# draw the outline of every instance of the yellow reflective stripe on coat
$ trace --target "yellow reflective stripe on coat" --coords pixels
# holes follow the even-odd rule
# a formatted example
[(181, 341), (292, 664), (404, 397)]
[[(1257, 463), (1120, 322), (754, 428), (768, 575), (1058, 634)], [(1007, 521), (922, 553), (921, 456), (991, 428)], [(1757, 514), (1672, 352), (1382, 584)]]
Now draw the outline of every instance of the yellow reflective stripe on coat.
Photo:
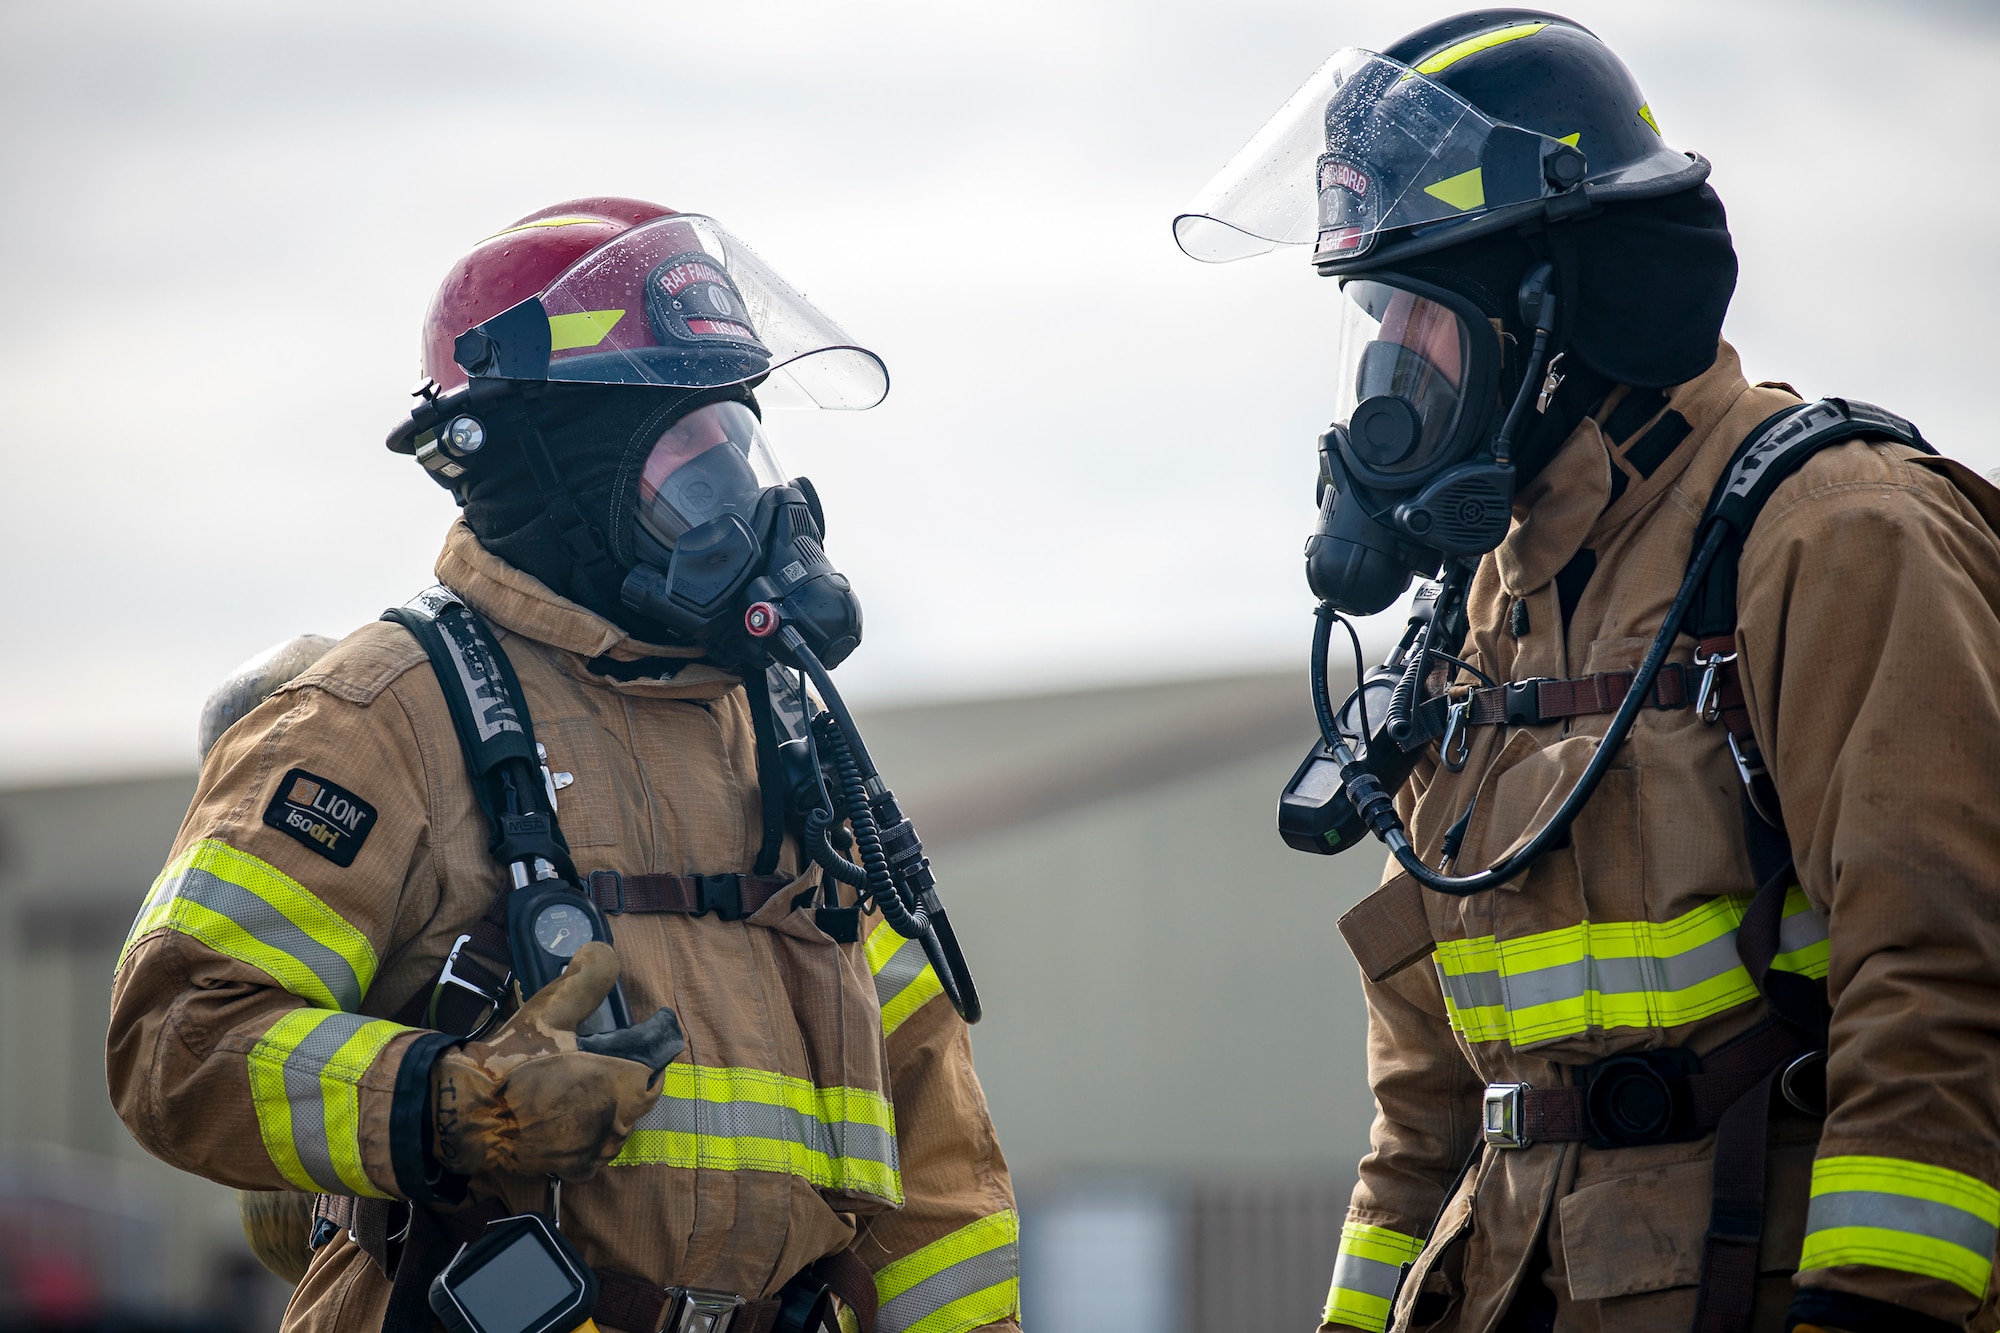
[(390, 1198), (370, 1181), (364, 1169), (360, 1133), (359, 1083), (387, 1043), (409, 1029), (395, 1023), (325, 1009), (305, 1008), (288, 1012), (269, 1028), (248, 1055), (248, 1073), (254, 1107), (266, 1152), (285, 1179), (301, 1190)]
[(866, 1194), (900, 1205), (903, 1198), (892, 1107), (876, 1092), (844, 1087), (821, 1088), (802, 1078), (751, 1068), (708, 1067), (677, 1062), (666, 1067), (662, 1096), (640, 1119), (612, 1166), (664, 1165), (689, 1169), (774, 1171), (797, 1176), (819, 1188)]
[[(1668, 922), (1587, 923), (1507, 940), (1489, 936), (1439, 942), (1435, 959), (1451, 1024), (1471, 1042), (1503, 1040), (1518, 1045), (1600, 1030), (1681, 1026), (1759, 998), (1736, 950), (1736, 933), (1751, 895), (1726, 895)], [(1829, 965), (1828, 934), (1823, 921), (1796, 885), (1786, 896), (1774, 968), (1817, 978), (1825, 976)]]
[(1423, 1239), (1381, 1227), (1349, 1221), (1343, 1225), (1337, 1261), (1322, 1321), (1348, 1325), (1374, 1333), (1383, 1333), (1389, 1321), (1393, 1299), (1404, 1265), (1414, 1260), (1423, 1248)]
[(874, 1275), (880, 1308), (875, 1322), (876, 1333), (956, 1333), (1019, 1317), (1018, 1246), (1018, 1214), (1009, 1210), (980, 1219), (888, 1265)]
[(906, 939), (885, 922), (880, 922), (866, 939), (864, 950), (874, 980), (885, 1036), (890, 1035), (921, 1007), (942, 993), (941, 984), (918, 940)]
[(367, 937), (301, 884), (273, 866), (220, 840), (208, 839), (192, 845), (164, 869), (151, 888), (123, 948), (126, 953), (140, 937), (162, 927), (190, 936), (220, 953), (261, 970), (289, 992), (322, 1009), (354, 1011), (377, 971), (377, 957)]
[(2000, 1233), (2000, 1191), (1971, 1176), (1930, 1164), (1877, 1156), (1837, 1156), (1816, 1160), (1800, 1267), (1804, 1270), (1859, 1263), (1953, 1282), (1977, 1298), (1985, 1294)]

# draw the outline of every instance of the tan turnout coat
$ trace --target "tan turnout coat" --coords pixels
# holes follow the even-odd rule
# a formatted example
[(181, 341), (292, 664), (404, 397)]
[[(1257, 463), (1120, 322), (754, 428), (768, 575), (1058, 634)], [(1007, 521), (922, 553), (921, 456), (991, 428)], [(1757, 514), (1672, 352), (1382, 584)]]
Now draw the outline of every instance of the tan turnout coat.
[[(169, 1163), (236, 1187), (406, 1197), (422, 1091), (397, 1093), (402, 1057), (421, 1036), (385, 1020), (435, 978), (454, 940), (486, 912), (503, 884), (436, 677), (415, 638), (393, 622), (365, 626), (225, 734), (210, 756), (168, 864), (143, 907), (117, 971), (107, 1064), (116, 1109), (140, 1142)], [(836, 944), (784, 892), (748, 921), (630, 913), (612, 919), (624, 990), (635, 1017), (669, 1004), (685, 1028), (689, 1047), (616, 1163), (562, 1195), (562, 1227), (592, 1265), (653, 1281), (769, 1296), (806, 1263), (852, 1244), (877, 1278), (883, 1332), (1015, 1327), (1017, 1230), (1010, 1181), (971, 1062), (967, 1030), (942, 997), (917, 948), (865, 916), (863, 942)], [(751, 718), (738, 680), (705, 664), (625, 684), (588, 671), (590, 659), (676, 655), (641, 644), (486, 552), (460, 523), (439, 559), (438, 576), (499, 629), (552, 769), (574, 773), (558, 814), (580, 873), (747, 873), (761, 841), (761, 815)], [(286, 1315), (288, 1331), (379, 1328), (389, 1287), (345, 1234), (319, 1250)], [(357, 817), (323, 794), (339, 789), (374, 812), (346, 843), (346, 866), (264, 815), (302, 769), (341, 828)], [(546, 1205), (541, 1180), (477, 1179), (473, 1191), (525, 1211)], [(781, 869), (796, 872), (798, 850), (788, 841)]]
[[(1801, 888), (1788, 902), (1778, 967), (1827, 978), (1833, 1005), (1828, 1119), (1774, 1114), (1755, 1327), (1780, 1330), (1792, 1286), (1831, 1287), (1986, 1331), (1997, 1325), (1988, 1283), (2000, 1205), (2000, 750), (2000, 493), (1962, 466), (1865, 439), (1824, 450), (1774, 492), (1741, 555), (1737, 644), (1752, 723), (1780, 792)], [(1741, 790), (1722, 730), (1686, 709), (1646, 711), (1565, 845), (1501, 889), (1461, 899), (1415, 890), (1398, 872), (1351, 921), (1368, 978), (1370, 1078), (1379, 1109), (1346, 1226), (1325, 1328), (1382, 1329), (1399, 1265), (1414, 1262), (1394, 1311), (1394, 1327), (1477, 1332), (1496, 1327), (1521, 1281), (1543, 1280), (1558, 1299), (1560, 1331), (1682, 1333), (1690, 1327), (1710, 1202), (1712, 1140), (1601, 1150), (1569, 1142), (1484, 1151), (1452, 1188), (1481, 1139), (1481, 1091), (1489, 1081), (1568, 1086), (1573, 1068), (1624, 1052), (1677, 1045), (1709, 1053), (1767, 1014), (1735, 957), (1733, 928), (1753, 886), (1742, 834)], [(1466, 656), (1496, 680), (1582, 676), (1637, 667), (1685, 573), (1699, 516), (1734, 449), (1760, 421), (1798, 400), (1784, 386), (1749, 386), (1726, 343), (1715, 365), (1650, 412), (1617, 416), (1618, 398), (1581, 426), (1517, 504), (1514, 530), (1477, 571)], [(1473, 804), (1458, 873), (1492, 865), (1536, 829), (1570, 788), (1611, 718), (1603, 714), (1530, 727), (1477, 727), (1464, 771), (1446, 772), (1432, 752), (1402, 800), (1417, 850), (1436, 866), (1445, 831)], [(1388, 902), (1419, 900), (1434, 951), (1398, 971), (1392, 946), (1370, 959), (1368, 924)], [(1557, 575), (1586, 549), (1596, 558), (1565, 630)], [(1669, 661), (1690, 662), (1694, 642), (1683, 636)]]

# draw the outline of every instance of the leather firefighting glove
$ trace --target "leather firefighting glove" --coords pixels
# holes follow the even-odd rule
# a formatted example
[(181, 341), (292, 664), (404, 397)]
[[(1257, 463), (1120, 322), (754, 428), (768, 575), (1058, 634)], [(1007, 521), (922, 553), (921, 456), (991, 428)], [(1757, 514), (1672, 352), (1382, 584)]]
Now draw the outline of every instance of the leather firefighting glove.
[(596, 1010), (618, 979), (619, 967), (611, 947), (595, 940), (580, 947), (559, 977), (533, 996), (491, 1036), (447, 1051), (434, 1062), (430, 1073), (432, 1147), (439, 1164), (453, 1174), (554, 1175), (571, 1183), (588, 1179), (617, 1154), (642, 1114), (657, 1100), (665, 1066), (687, 1048), (675, 1013), (664, 1007), (631, 1028), (579, 1038), (574, 1028)]

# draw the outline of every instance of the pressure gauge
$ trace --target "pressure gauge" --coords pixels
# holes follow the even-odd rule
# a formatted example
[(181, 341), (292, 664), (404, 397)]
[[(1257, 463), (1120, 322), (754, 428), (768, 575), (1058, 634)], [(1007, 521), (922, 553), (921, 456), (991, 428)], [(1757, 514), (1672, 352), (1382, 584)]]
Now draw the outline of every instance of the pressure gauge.
[(533, 928), (536, 940), (548, 953), (563, 959), (569, 958), (585, 943), (596, 937), (589, 915), (577, 905), (555, 901), (547, 905), (535, 916)]

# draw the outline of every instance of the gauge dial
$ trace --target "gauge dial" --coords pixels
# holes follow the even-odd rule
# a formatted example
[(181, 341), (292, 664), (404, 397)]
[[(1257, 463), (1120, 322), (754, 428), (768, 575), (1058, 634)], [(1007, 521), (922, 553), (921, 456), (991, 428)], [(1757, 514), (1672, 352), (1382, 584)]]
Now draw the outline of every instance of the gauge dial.
[(568, 959), (584, 944), (595, 937), (590, 917), (580, 907), (562, 903), (554, 903), (545, 907), (537, 914), (533, 926), (534, 935), (540, 946), (554, 956)]

